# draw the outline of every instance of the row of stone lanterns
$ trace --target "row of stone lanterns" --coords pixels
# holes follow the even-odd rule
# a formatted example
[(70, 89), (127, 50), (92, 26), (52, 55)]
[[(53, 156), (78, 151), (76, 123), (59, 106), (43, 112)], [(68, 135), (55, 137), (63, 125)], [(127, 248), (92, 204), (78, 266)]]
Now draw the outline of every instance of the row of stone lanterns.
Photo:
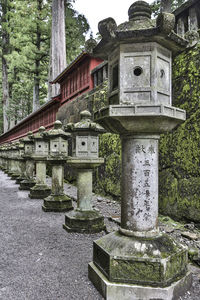
[[(58, 119), (54, 125), (54, 129), (48, 131), (42, 126), (36, 134), (29, 132), (27, 136), (19, 141), (9, 145), (5, 145), (0, 148), (0, 160), (1, 168), (8, 173), (10, 177), (20, 184), (19, 190), (30, 190), (29, 197), (35, 199), (45, 199), (42, 208), (44, 212), (67, 212), (63, 228), (71, 232), (78, 232), (89, 233), (102, 231), (104, 228), (104, 219), (97, 210), (93, 209), (91, 201), (92, 199), (92, 177), (93, 169), (103, 163), (104, 159), (98, 157), (98, 135), (105, 131), (102, 127), (91, 121), (91, 115), (89, 111), (83, 111), (81, 114), (81, 121), (76, 124), (69, 123), (63, 131), (62, 124)], [(64, 194), (64, 164), (66, 163), (75, 169), (77, 174), (77, 207), (73, 212), (72, 199)], [(51, 189), (46, 183), (46, 172), (47, 162), (52, 166), (52, 184)], [(72, 157), (68, 157), (68, 141), (72, 136)], [(36, 180), (33, 174), (36, 173)]]

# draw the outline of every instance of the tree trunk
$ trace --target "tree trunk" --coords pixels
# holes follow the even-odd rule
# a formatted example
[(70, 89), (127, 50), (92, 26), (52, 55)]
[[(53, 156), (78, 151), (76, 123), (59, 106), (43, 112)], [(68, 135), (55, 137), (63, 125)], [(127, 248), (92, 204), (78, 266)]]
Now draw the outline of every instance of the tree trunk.
[[(33, 112), (40, 108), (40, 104), (39, 99), (39, 95), (40, 87), (39, 89), (40, 83), (40, 59), (37, 54), (35, 60), (34, 84), (33, 91)], [(36, 47), (39, 55), (41, 47), (41, 33), (39, 24), (40, 18), (40, 14), (42, 10), (42, 1), (44, 0), (37, 0), (38, 19), (37, 22), (36, 41)]]
[(5, 55), (6, 56), (9, 52), (9, 38), (8, 31), (7, 33), (5, 23), (7, 23), (7, 19), (8, 5), (7, 0), (4, 1), (2, 1), (2, 94), (3, 114), (3, 131), (6, 132), (9, 128), (9, 119), (7, 109), (8, 111), (9, 101), (9, 92), (8, 73), (8, 67), (6, 59)]
[[(51, 43), (51, 47), (49, 71), (49, 81), (51, 81), (57, 77), (66, 67), (66, 50), (65, 27), (65, 7), (64, 0), (52, 0), (52, 22)], [(49, 100), (60, 93), (60, 88), (58, 84), (52, 86), (50, 85), (49, 84), (48, 98)]]

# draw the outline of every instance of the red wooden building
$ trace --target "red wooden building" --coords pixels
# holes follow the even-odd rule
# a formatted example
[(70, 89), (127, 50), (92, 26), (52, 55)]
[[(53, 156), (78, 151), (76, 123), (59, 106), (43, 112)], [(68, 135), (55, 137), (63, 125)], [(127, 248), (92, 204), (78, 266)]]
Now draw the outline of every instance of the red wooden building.
[(61, 88), (60, 90), (60, 94), (53, 98), (48, 102), (42, 106), (36, 111), (29, 115), (15, 126), (2, 135), (0, 137), (0, 144), (13, 141), (26, 136), (29, 131), (37, 132), (40, 126), (45, 126), (47, 130), (51, 129), (56, 119), (56, 115), (59, 108), (67, 101), (71, 101), (78, 96), (94, 88), (94, 77), (92, 73), (92, 70), (102, 63), (102, 59), (95, 58), (85, 52), (83, 52), (54, 80), (53, 79), (52, 84), (59, 83)]
[(96, 67), (101, 63), (102, 63), (102, 60), (97, 58), (91, 57), (88, 53), (84, 52), (83, 52), (56, 78), (55, 79), (52, 83), (55, 84), (55, 83), (59, 83), (61, 88), (61, 105), (67, 101), (71, 100), (85, 92), (94, 88), (94, 80), (92, 75), (91, 77), (91, 74), (92, 70)]

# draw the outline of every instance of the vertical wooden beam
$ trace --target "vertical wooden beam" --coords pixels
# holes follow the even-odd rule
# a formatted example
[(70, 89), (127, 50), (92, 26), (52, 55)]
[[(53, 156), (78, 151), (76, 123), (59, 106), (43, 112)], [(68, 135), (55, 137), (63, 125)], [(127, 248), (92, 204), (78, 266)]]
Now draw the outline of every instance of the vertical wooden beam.
[(177, 34), (184, 38), (185, 32), (185, 30), (184, 21), (182, 17), (181, 16), (178, 20), (177, 25)]
[(198, 29), (198, 24), (197, 9), (194, 7), (196, 6), (194, 6), (190, 8), (189, 11), (189, 25), (188, 27), (189, 31), (193, 30), (197, 31)]

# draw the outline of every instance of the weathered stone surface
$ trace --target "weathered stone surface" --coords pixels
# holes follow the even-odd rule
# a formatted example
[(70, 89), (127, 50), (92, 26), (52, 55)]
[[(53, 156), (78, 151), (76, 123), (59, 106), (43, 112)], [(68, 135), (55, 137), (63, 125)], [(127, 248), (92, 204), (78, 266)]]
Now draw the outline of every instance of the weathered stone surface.
[(187, 121), (176, 130), (161, 137), (160, 142), (160, 195), (159, 202), (160, 212), (163, 214), (169, 215), (178, 220), (193, 221), (196, 223), (200, 224), (200, 179), (199, 158), (200, 154), (199, 149), (200, 136), (199, 132), (200, 110), (199, 96), (200, 74), (199, 69), (200, 46), (199, 44), (194, 48), (176, 57), (173, 64), (173, 93), (174, 105), (180, 108), (187, 110)]
[(63, 194), (64, 195), (55, 195), (51, 194), (51, 195), (44, 199), (44, 202), (42, 207), (43, 211), (48, 212), (66, 212), (73, 209), (72, 203), (72, 199), (69, 197)]
[(143, 238), (139, 239), (137, 238), (124, 236), (117, 232), (108, 235), (94, 242), (94, 253), (93, 262), (109, 280), (109, 281), (114, 282), (149, 285), (152, 286), (158, 286), (162, 287), (170, 285), (172, 282), (177, 280), (187, 272), (187, 249), (177, 243), (167, 235), (161, 235), (157, 237), (147, 239)]
[(20, 185), (19, 189), (22, 190), (30, 190), (31, 188), (35, 186), (36, 182), (34, 179), (27, 179), (23, 180), (20, 184)]
[(106, 300), (119, 300), (123, 299), (130, 300), (141, 300), (139, 299), (146, 300), (176, 300), (186, 292), (191, 286), (192, 282), (192, 278), (191, 273), (189, 273), (181, 279), (173, 283), (171, 286), (163, 288), (155, 287), (149, 287), (147, 286), (110, 282), (98, 269), (93, 262), (88, 265), (88, 270), (89, 278), (93, 283), (94, 285)]
[(81, 210), (77, 209), (74, 211), (72, 211), (66, 214), (65, 219), (65, 223), (62, 227), (69, 232), (91, 233), (95, 233), (100, 232), (105, 229), (104, 221), (104, 217), (100, 215), (100, 213), (94, 210), (88, 211), (90, 210)]
[(182, 236), (192, 240), (196, 240), (200, 237), (196, 234), (191, 232), (185, 231), (181, 233)]
[(51, 188), (48, 186), (44, 184), (39, 184), (35, 183), (37, 184), (32, 188), (30, 190), (29, 197), (33, 199), (43, 199), (49, 196), (51, 192)]
[(142, 235), (157, 233), (158, 227), (157, 221), (158, 217), (158, 147), (159, 135), (141, 135), (135, 136), (133, 135), (128, 137), (124, 136), (121, 137), (122, 149), (122, 163), (121, 198), (121, 227), (125, 230), (131, 231), (135, 234)]
[(175, 128), (185, 120), (186, 116), (185, 111), (171, 106), (157, 105), (110, 105), (95, 113), (95, 121), (101, 123), (109, 132), (116, 133), (124, 133), (128, 134), (132, 133), (163, 133), (171, 130)]

